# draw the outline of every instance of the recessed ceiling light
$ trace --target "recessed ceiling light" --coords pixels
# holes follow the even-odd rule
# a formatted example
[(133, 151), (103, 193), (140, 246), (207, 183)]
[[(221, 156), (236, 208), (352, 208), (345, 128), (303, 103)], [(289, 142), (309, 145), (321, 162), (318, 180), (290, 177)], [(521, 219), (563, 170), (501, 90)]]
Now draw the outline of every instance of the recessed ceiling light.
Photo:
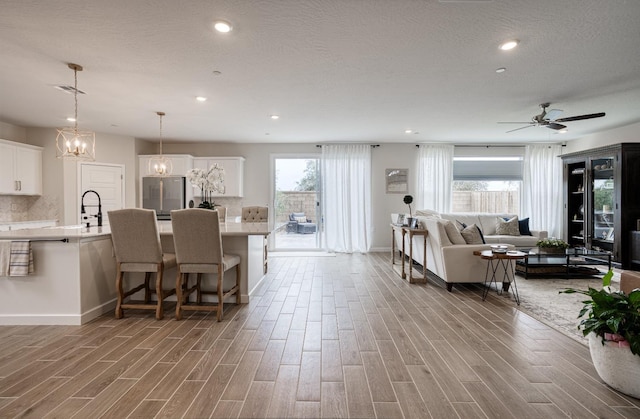
[(231, 31), (232, 27), (230, 23), (226, 21), (222, 20), (219, 20), (214, 22), (214, 29), (219, 32), (223, 33), (227, 33)]
[(405, 134), (411, 134), (413, 131), (411, 129), (407, 129), (403, 132), (405, 132)]
[(70, 122), (74, 122), (77, 120), (73, 117), (69, 117), (65, 119)]
[(281, 117), (278, 115), (272, 114), (274, 115), (270, 115), (270, 118), (273, 120), (277, 120)]
[(501, 44), (499, 47), (502, 50), (510, 50), (516, 47), (519, 43), (519, 41), (517, 40), (510, 40)]
[(208, 99), (207, 98), (202, 96), (198, 96), (197, 95), (196, 100), (200, 102), (204, 102)]
[(506, 71), (506, 68), (505, 67), (502, 67), (498, 68), (494, 71), (497, 73), (502, 73)]

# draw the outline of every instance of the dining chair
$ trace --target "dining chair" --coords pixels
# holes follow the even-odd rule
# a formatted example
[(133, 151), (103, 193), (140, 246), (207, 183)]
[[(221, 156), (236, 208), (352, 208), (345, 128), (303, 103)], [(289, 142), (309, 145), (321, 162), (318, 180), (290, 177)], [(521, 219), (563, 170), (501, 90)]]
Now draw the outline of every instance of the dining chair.
[[(262, 222), (268, 222), (268, 207), (264, 206), (248, 206), (242, 208), (241, 223)], [(265, 275), (268, 271), (268, 241), (267, 236), (265, 236), (263, 246), (263, 272)]]
[[(206, 311), (217, 311), (217, 322), (223, 319), (224, 300), (231, 295), (236, 294), (236, 303), (240, 304), (240, 283), (241, 271), (240, 264), (241, 256), (225, 253), (223, 249), (218, 212), (205, 209), (183, 209), (171, 211), (171, 219), (178, 270), (176, 281), (177, 298), (176, 313), (176, 319), (181, 320), (183, 310)], [(217, 274), (217, 283), (215, 291), (206, 291), (201, 288), (202, 274)], [(235, 284), (229, 290), (224, 291), (224, 273), (235, 266)], [(217, 294), (217, 305), (208, 304), (203, 302), (202, 296), (208, 294)], [(189, 274), (196, 274), (196, 283), (189, 287)], [(189, 296), (196, 292), (196, 302), (189, 302)]]
[[(163, 301), (169, 296), (175, 294), (175, 289), (163, 290), (163, 274), (165, 269), (169, 269), (176, 266), (176, 259), (175, 254), (167, 253), (163, 254), (158, 231), (155, 211), (148, 209), (122, 209), (108, 212), (109, 221), (113, 246), (116, 259), (116, 282), (117, 302), (115, 310), (115, 318), (123, 318), (123, 309), (152, 309), (156, 311), (155, 315), (158, 320), (163, 319)], [(129, 278), (136, 273), (144, 273), (144, 282), (124, 292), (125, 273)], [(128, 297), (144, 289), (144, 300), (140, 302), (132, 300), (124, 301)], [(150, 287), (151, 275), (155, 273), (155, 290)], [(158, 298), (155, 303), (150, 299), (154, 292)]]

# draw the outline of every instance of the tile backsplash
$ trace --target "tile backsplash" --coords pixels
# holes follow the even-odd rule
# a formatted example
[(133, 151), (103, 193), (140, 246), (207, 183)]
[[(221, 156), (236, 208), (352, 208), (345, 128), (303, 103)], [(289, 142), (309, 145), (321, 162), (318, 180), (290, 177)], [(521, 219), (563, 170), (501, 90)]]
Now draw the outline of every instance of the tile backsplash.
[(28, 196), (0, 195), (0, 222), (17, 222), (47, 220), (60, 220), (58, 198), (45, 195), (41, 196)]

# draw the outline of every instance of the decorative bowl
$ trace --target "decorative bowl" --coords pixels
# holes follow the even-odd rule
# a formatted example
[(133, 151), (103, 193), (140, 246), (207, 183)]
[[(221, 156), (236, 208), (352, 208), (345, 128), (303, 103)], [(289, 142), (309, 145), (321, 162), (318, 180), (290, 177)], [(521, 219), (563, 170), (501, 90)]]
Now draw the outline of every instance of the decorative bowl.
[(492, 252), (497, 253), (506, 253), (508, 248), (508, 246), (506, 245), (491, 245), (491, 248)]

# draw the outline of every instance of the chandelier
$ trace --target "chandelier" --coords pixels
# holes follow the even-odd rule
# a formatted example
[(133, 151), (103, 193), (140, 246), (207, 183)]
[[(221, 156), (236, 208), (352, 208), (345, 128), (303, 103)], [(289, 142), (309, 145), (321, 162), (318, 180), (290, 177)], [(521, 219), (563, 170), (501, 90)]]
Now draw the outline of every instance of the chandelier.
[(57, 128), (56, 147), (56, 157), (61, 158), (86, 161), (95, 161), (95, 133), (91, 131), (84, 131), (78, 130), (78, 104), (77, 97), (78, 93), (77, 84), (77, 72), (83, 70), (83, 67), (69, 62), (68, 67), (74, 71), (74, 101), (75, 105), (74, 122), (74, 127)]
[(148, 174), (151, 176), (156, 176), (160, 177), (169, 176), (172, 174), (172, 160), (164, 156), (163, 157), (162, 144), (162, 119), (165, 114), (164, 112), (156, 112), (160, 119), (160, 132), (159, 151), (159, 155), (149, 159)]

